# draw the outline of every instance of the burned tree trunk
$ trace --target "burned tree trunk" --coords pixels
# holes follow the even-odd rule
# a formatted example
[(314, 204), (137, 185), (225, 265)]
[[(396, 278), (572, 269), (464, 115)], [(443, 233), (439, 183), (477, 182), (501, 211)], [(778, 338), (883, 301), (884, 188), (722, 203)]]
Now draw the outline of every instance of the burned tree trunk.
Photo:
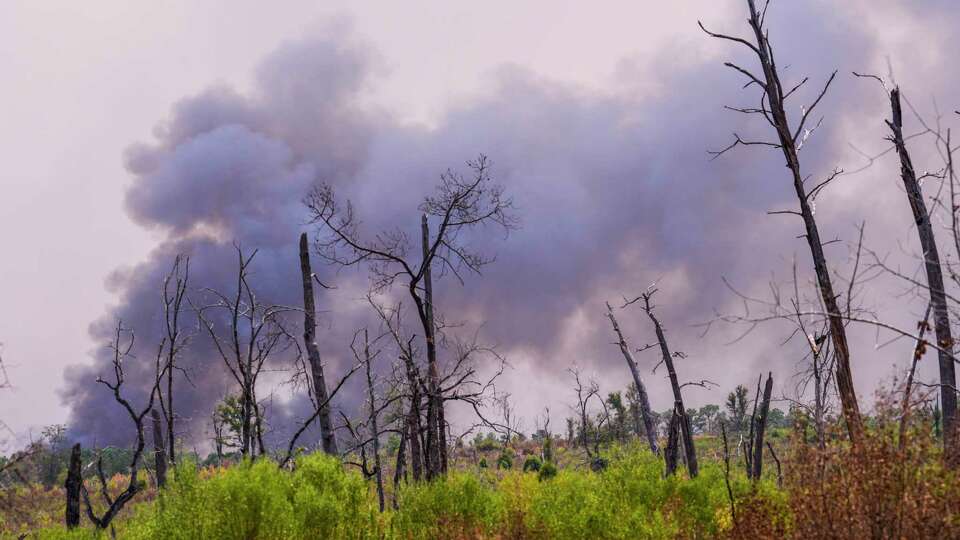
[(330, 414), (330, 408), (324, 373), (319, 351), (316, 342), (316, 312), (313, 287), (313, 277), (309, 255), (307, 236), (305, 232), (300, 235), (299, 247), (304, 303), (304, 340), (311, 371), (316, 403), (320, 404), (318, 419), (324, 453), (331, 455), (338, 455), (338, 450)]
[(152, 432), (153, 440), (156, 479), (157, 487), (163, 487), (166, 482), (166, 474), (167, 468), (166, 453), (164, 445), (164, 439), (161, 416), (157, 410), (152, 409), (151, 414), (153, 426)]
[(667, 445), (665, 451), (665, 472), (666, 476), (670, 476), (674, 474), (677, 468), (679, 453), (680, 421), (680, 416), (675, 408), (672, 412), (668, 428), (668, 436)]
[(65, 523), (67, 528), (71, 529), (80, 525), (80, 504), (81, 490), (83, 482), (81, 474), (81, 447), (79, 442), (72, 447), (67, 477), (65, 483), (66, 500)]
[(607, 303), (607, 315), (610, 320), (618, 339), (618, 344), (631, 372), (637, 390), (639, 407), (643, 422), (649, 447), (654, 454), (659, 455), (659, 450), (657, 442), (652, 413), (648, 397), (645, 386), (642, 381), (635, 361), (613, 313), (612, 307)]
[(378, 412), (374, 388), (374, 382), (371, 370), (371, 365), (375, 354), (371, 355), (367, 330), (364, 328), (364, 352), (365, 366), (368, 394), (368, 405), (370, 409), (370, 415), (369, 419), (371, 430), (371, 434), (374, 456), (375, 475), (379, 507), (380, 512), (383, 512), (385, 508), (384, 501), (384, 491), (381, 456), (379, 442), (380, 434), (378, 424)]
[(423, 307), (418, 310), (425, 333), (428, 365), (427, 426), (427, 478), (431, 478), (445, 471), (446, 459), (446, 449), (442, 399), (440, 395), (440, 388), (438, 367), (432, 292), (432, 279), (429, 261), (430, 253), (429, 227), (425, 213), (421, 221), (422, 239), (422, 249), (424, 261), (423, 276), (424, 297), (422, 301), (414, 294), (415, 301)]
[(411, 399), (410, 408), (406, 418), (408, 438), (410, 447), (411, 470), (415, 483), (421, 480), (423, 473), (422, 469), (424, 462), (420, 436), (421, 432), (421, 418), (420, 414), (421, 404), (421, 398), (418, 378), (415, 372), (415, 368), (410, 360), (407, 364), (407, 372), (409, 384), (411, 388)]
[(752, 445), (753, 449), (752, 468), (749, 476), (755, 480), (760, 480), (762, 469), (762, 460), (764, 445), (764, 434), (768, 416), (773, 384), (772, 373), (769, 373), (764, 387), (763, 398), (759, 408), (759, 415), (755, 421), (755, 437)]
[(679, 417), (680, 428), (684, 450), (684, 455), (690, 477), (694, 479), (698, 474), (698, 464), (690, 422), (683, 402), (681, 388), (670, 351), (660, 322), (653, 312), (650, 302), (653, 291), (643, 294), (644, 309), (654, 326), (662, 357), (663, 362), (667, 368), (675, 401), (674, 406), (675, 412)]
[(408, 427), (405, 419), (401, 419), (400, 440), (397, 452), (396, 461), (393, 479), (393, 490), (392, 505), (394, 510), (399, 510), (399, 505), (398, 501), (401, 479), (406, 478), (406, 462), (405, 451), (408, 439), (407, 435), (408, 431)]
[[(750, 18), (748, 22), (754, 34), (755, 44), (739, 38), (708, 32), (712, 37), (733, 41), (746, 46), (755, 54), (762, 69), (762, 76), (758, 77), (746, 69), (728, 62), (727, 65), (750, 79), (748, 86), (754, 84), (763, 89), (765, 100), (760, 112), (777, 133), (777, 143), (769, 142), (745, 141), (737, 137), (734, 143), (725, 149), (713, 154), (718, 155), (738, 145), (763, 145), (779, 148), (782, 152), (786, 166), (789, 170), (799, 206), (799, 211), (788, 211), (800, 216), (804, 225), (805, 238), (812, 256), (818, 287), (829, 324), (829, 334), (833, 344), (836, 363), (836, 380), (845, 422), (851, 441), (856, 447), (862, 439), (863, 423), (855, 391), (850, 363), (850, 356), (843, 316), (838, 303), (838, 295), (834, 289), (818, 228), (810, 201), (837, 173), (808, 191), (804, 182), (805, 178), (798, 158), (799, 145), (809, 133), (804, 131), (805, 123), (828, 89), (836, 74), (831, 76), (815, 101), (809, 107), (805, 107), (797, 128), (792, 131), (785, 107), (785, 102), (793, 90), (784, 91), (763, 20), (757, 9), (755, 0), (747, 0)], [(734, 109), (749, 113), (749, 109)]]
[(934, 328), (938, 346), (941, 406), (943, 418), (944, 434), (943, 440), (946, 462), (954, 466), (960, 465), (956, 437), (956, 411), (957, 407), (955, 366), (952, 352), (954, 344), (952, 338), (940, 259), (929, 214), (923, 199), (921, 188), (910, 156), (906, 148), (902, 128), (902, 114), (899, 88), (894, 88), (890, 93), (892, 120), (886, 122), (892, 133), (891, 138), (898, 153), (901, 165), (901, 176), (915, 222), (923, 255), (931, 306), (934, 320)]

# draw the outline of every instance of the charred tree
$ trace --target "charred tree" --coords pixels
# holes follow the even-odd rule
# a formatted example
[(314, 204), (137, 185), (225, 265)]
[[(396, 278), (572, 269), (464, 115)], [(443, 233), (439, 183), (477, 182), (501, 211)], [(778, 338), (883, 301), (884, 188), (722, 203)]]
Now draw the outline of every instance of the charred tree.
[(904, 140), (900, 91), (898, 87), (890, 91), (892, 118), (886, 122), (891, 132), (890, 140), (894, 143), (901, 165), (901, 177), (917, 230), (921, 247), (929, 294), (929, 301), (933, 315), (933, 325), (938, 347), (941, 407), (943, 423), (943, 440), (946, 462), (954, 466), (960, 465), (960, 458), (956, 436), (956, 411), (957, 407), (955, 361), (952, 353), (954, 345), (951, 331), (940, 258), (928, 210), (924, 201), (919, 181)]
[(151, 416), (153, 429), (152, 433), (153, 437), (154, 456), (156, 481), (157, 487), (163, 487), (166, 482), (166, 476), (167, 466), (166, 453), (164, 445), (164, 437), (162, 429), (163, 424), (160, 413), (155, 409), (151, 409)]
[(81, 491), (83, 484), (81, 473), (81, 445), (77, 442), (72, 448), (70, 458), (67, 477), (65, 483), (66, 502), (65, 521), (66, 526), (69, 530), (80, 525), (80, 503)]
[(772, 372), (769, 373), (764, 387), (763, 398), (755, 422), (756, 423), (754, 440), (752, 445), (753, 449), (752, 468), (749, 476), (756, 480), (760, 480), (762, 471), (762, 459), (764, 447), (764, 438), (770, 403), (773, 385)]
[(805, 107), (796, 129), (792, 130), (784, 103), (807, 79), (791, 89), (784, 90), (765, 26), (766, 4), (762, 13), (757, 10), (755, 0), (747, 0), (750, 27), (753, 33), (754, 43), (742, 38), (710, 32), (700, 23), (701, 28), (713, 37), (734, 42), (749, 48), (758, 60), (763, 73), (759, 77), (746, 69), (729, 62), (725, 64), (748, 78), (747, 86), (756, 85), (763, 90), (760, 106), (756, 108), (736, 108), (739, 113), (761, 115), (776, 132), (778, 142), (764, 141), (746, 141), (737, 136), (732, 144), (712, 154), (718, 156), (739, 145), (758, 145), (780, 149), (791, 177), (800, 211), (789, 210), (782, 213), (800, 216), (803, 223), (806, 239), (813, 261), (818, 287), (829, 324), (829, 334), (833, 344), (836, 366), (836, 379), (843, 413), (850, 440), (857, 446), (862, 438), (863, 424), (855, 391), (850, 363), (850, 356), (843, 316), (831, 278), (818, 227), (811, 205), (812, 199), (831, 181), (839, 175), (837, 171), (811, 189), (807, 188), (799, 157), (799, 148), (813, 130), (805, 131), (806, 123), (833, 81), (836, 73), (832, 74), (817, 97), (809, 107)]
[[(407, 235), (398, 229), (377, 234), (372, 241), (362, 240), (351, 204), (342, 209), (336, 202), (332, 188), (319, 185), (309, 193), (304, 202), (311, 214), (311, 221), (323, 227), (330, 234), (316, 242), (317, 251), (326, 261), (343, 266), (366, 264), (370, 269), (374, 291), (378, 292), (389, 288), (399, 279), (405, 282), (406, 288), (415, 306), (427, 347), (427, 376), (425, 397), (427, 401), (426, 447), (424, 453), (427, 477), (431, 478), (444, 472), (447, 463), (446, 432), (443, 405), (448, 398), (443, 393), (437, 360), (435, 305), (433, 301), (432, 271), (439, 268), (441, 273), (450, 273), (463, 283), (463, 272), (480, 273), (481, 269), (493, 259), (472, 251), (464, 243), (465, 231), (487, 224), (497, 225), (508, 231), (516, 227), (516, 220), (512, 215), (512, 201), (504, 195), (501, 187), (492, 183), (489, 174), (490, 163), (483, 154), (475, 161), (467, 162), (474, 176), (466, 178), (452, 171), (442, 174), (436, 194), (425, 198), (419, 209), (424, 213), (421, 222), (422, 249), (419, 263), (410, 262), (408, 254), (412, 250)], [(435, 234), (431, 235), (426, 220), (432, 217), (439, 221)]]
[(607, 303), (607, 315), (617, 336), (619, 347), (631, 372), (637, 392), (639, 408), (649, 447), (654, 454), (659, 455), (659, 448), (657, 443), (656, 432), (649, 400), (645, 386), (641, 378), (635, 361), (627, 343), (621, 331), (617, 320), (614, 315), (611, 305)]
[(304, 341), (311, 372), (315, 403), (318, 413), (318, 422), (320, 429), (323, 451), (330, 455), (339, 455), (338, 449), (330, 413), (330, 408), (324, 372), (318, 347), (316, 341), (316, 309), (315, 305), (312, 273), (306, 233), (301, 233), (299, 241), (299, 251), (304, 303)]
[(665, 451), (665, 476), (672, 476), (676, 471), (679, 460), (679, 445), (681, 416), (677, 412), (675, 407), (671, 415), (668, 427), (668, 434), (667, 445)]
[(642, 299), (642, 308), (654, 326), (656, 336), (663, 362), (667, 369), (674, 398), (674, 409), (678, 419), (682, 442), (684, 447), (684, 457), (690, 477), (694, 479), (698, 474), (698, 463), (689, 417), (683, 402), (681, 385), (679, 381), (673, 360), (661, 323), (654, 313), (651, 300), (657, 289), (650, 289), (634, 300), (627, 302), (628, 305)]

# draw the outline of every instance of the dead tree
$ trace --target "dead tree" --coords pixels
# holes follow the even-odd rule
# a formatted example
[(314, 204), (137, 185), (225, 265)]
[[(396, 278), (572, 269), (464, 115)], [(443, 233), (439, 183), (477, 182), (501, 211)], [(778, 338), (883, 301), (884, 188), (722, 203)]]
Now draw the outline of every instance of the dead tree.
[(312, 273), (308, 247), (307, 234), (302, 233), (299, 240), (299, 250), (304, 302), (304, 340), (311, 371), (314, 402), (315, 407), (320, 403), (327, 403), (322, 408), (318, 408), (318, 422), (320, 429), (322, 444), (324, 452), (331, 455), (338, 455), (338, 450), (332, 422), (323, 366), (316, 340), (316, 312), (313, 287), (314, 274)]
[(755, 421), (756, 426), (753, 444), (753, 449), (752, 468), (750, 476), (755, 480), (760, 480), (762, 471), (762, 460), (764, 445), (764, 437), (773, 385), (772, 372), (770, 372), (766, 381), (763, 394), (763, 399), (760, 404), (759, 413)]
[(371, 352), (368, 331), (363, 329), (363, 347), (362, 356), (356, 349), (355, 344), (350, 345), (357, 360), (365, 365), (366, 378), (368, 394), (369, 417), (368, 421), (370, 426), (374, 458), (374, 464), (379, 507), (380, 512), (384, 512), (384, 492), (379, 441), (380, 433), (378, 426), (378, 410), (374, 388), (374, 380), (371, 370), (371, 366), (379, 351)]
[(940, 258), (928, 210), (924, 201), (918, 177), (907, 149), (903, 131), (903, 124), (899, 87), (889, 92), (892, 113), (891, 120), (885, 121), (891, 132), (890, 139), (896, 148), (901, 166), (901, 177), (917, 230), (922, 251), (930, 304), (933, 314), (933, 325), (938, 345), (941, 406), (944, 431), (943, 443), (946, 461), (954, 466), (960, 464), (960, 453), (956, 436), (956, 413), (957, 405), (956, 388), (955, 359), (952, 353), (954, 345), (951, 331)]
[(752, 30), (754, 41), (708, 31), (701, 23), (700, 27), (712, 37), (735, 42), (748, 48), (759, 61), (763, 73), (759, 77), (744, 68), (729, 62), (725, 64), (748, 78), (747, 86), (756, 85), (763, 91), (758, 108), (731, 108), (745, 114), (759, 114), (777, 133), (777, 141), (747, 141), (736, 135), (733, 143), (721, 150), (713, 153), (715, 157), (739, 145), (758, 145), (780, 149), (790, 172), (800, 211), (788, 210), (779, 213), (799, 216), (803, 223), (806, 238), (812, 257), (819, 290), (829, 323), (829, 334), (833, 344), (836, 366), (836, 380), (849, 437), (856, 446), (862, 438), (863, 426), (854, 386), (843, 314), (838, 304), (839, 297), (834, 288), (811, 204), (819, 192), (840, 174), (839, 169), (811, 188), (806, 185), (799, 158), (799, 149), (817, 126), (808, 129), (807, 122), (827, 91), (836, 74), (832, 74), (813, 102), (805, 108), (795, 129), (791, 129), (785, 106), (787, 99), (808, 80), (806, 79), (789, 89), (784, 88), (765, 26), (766, 2), (762, 12), (757, 10), (755, 0), (747, 0), (749, 11), (749, 24)]
[(675, 368), (673, 361), (674, 356), (670, 351), (661, 323), (654, 313), (651, 299), (656, 292), (656, 288), (650, 288), (637, 298), (627, 301), (624, 305), (629, 305), (642, 300), (642, 308), (653, 324), (662, 358), (661, 362), (666, 366), (668, 373), (674, 398), (674, 409), (679, 418), (679, 427), (684, 448), (684, 456), (690, 477), (695, 478), (698, 473), (698, 464), (690, 422), (683, 402), (681, 386)]
[[(123, 363), (133, 357), (131, 353), (135, 340), (134, 333), (118, 321), (114, 338), (110, 346), (113, 356), (112, 362), (113, 374), (112, 381), (99, 377), (95, 380), (110, 389), (115, 400), (127, 413), (135, 427), (136, 441), (129, 468), (129, 474), (126, 488), (115, 498), (110, 495), (107, 489), (108, 483), (102, 467), (102, 454), (97, 458), (97, 475), (101, 486), (100, 493), (107, 507), (106, 511), (100, 516), (96, 515), (85, 485), (80, 480), (80, 492), (84, 502), (87, 516), (97, 529), (103, 530), (110, 526), (113, 520), (120, 511), (141, 490), (138, 478), (140, 463), (145, 446), (144, 421), (147, 414), (152, 410), (155, 397), (159, 390), (159, 379), (155, 380), (150, 390), (147, 402), (143, 409), (137, 410), (120, 392), (125, 381)], [(75, 451), (79, 452), (79, 447), (75, 445)]]
[(72, 447), (67, 476), (65, 483), (66, 502), (65, 521), (66, 526), (69, 530), (80, 525), (80, 500), (83, 481), (81, 474), (81, 447), (78, 442)]
[(676, 407), (672, 411), (668, 426), (668, 434), (667, 445), (665, 451), (665, 475), (670, 476), (674, 474), (677, 468), (679, 459), (680, 429), (682, 414), (678, 414)]
[[(488, 224), (496, 224), (507, 232), (516, 226), (516, 219), (511, 215), (512, 201), (503, 195), (503, 189), (490, 180), (488, 159), (482, 155), (475, 161), (467, 162), (473, 174), (469, 179), (449, 170), (441, 176), (436, 195), (425, 198), (420, 206), (422, 247), (420, 263), (409, 261), (410, 243), (406, 234), (399, 230), (387, 231), (379, 234), (369, 241), (362, 239), (358, 230), (359, 224), (349, 203), (342, 209), (337, 203), (332, 189), (329, 185), (318, 186), (311, 191), (304, 201), (311, 215), (311, 222), (322, 227), (329, 234), (317, 240), (316, 247), (319, 255), (329, 262), (343, 266), (350, 266), (366, 263), (370, 270), (375, 292), (390, 288), (398, 278), (403, 280), (416, 308), (426, 345), (427, 375), (426, 477), (431, 478), (444, 472), (446, 463), (445, 425), (439, 369), (437, 365), (437, 340), (431, 274), (435, 266), (443, 274), (449, 271), (463, 284), (463, 270), (479, 274), (481, 268), (494, 260), (469, 250), (462, 238), (465, 231)], [(431, 239), (428, 223), (430, 217), (438, 219), (437, 232)]]
[(156, 409), (152, 409), (151, 412), (154, 454), (156, 482), (157, 487), (163, 487), (166, 482), (167, 457), (164, 445), (164, 436), (163, 436), (161, 415)]
[(164, 309), (164, 344), (160, 347), (165, 347), (163, 367), (166, 373), (166, 396), (161, 386), (158, 392), (158, 401), (166, 423), (167, 449), (171, 465), (176, 463), (175, 442), (174, 376), (177, 371), (187, 378), (187, 372), (177, 365), (177, 360), (189, 340), (182, 327), (180, 319), (187, 296), (187, 290), (189, 279), (189, 257), (178, 254), (170, 271), (164, 279), (162, 289), (162, 298)]
[[(426, 383), (421, 376), (417, 365), (415, 361), (414, 336), (407, 337), (403, 336), (402, 312), (402, 302), (391, 309), (377, 303), (372, 295), (368, 295), (368, 301), (378, 315), (396, 344), (402, 364), (402, 370), (406, 380), (406, 398), (409, 402), (409, 406), (405, 416), (405, 425), (403, 432), (407, 436), (401, 438), (401, 452), (406, 441), (410, 447), (411, 471), (415, 482), (419, 482), (422, 477), (424, 464), (421, 441), (422, 427), (421, 417), (422, 401), (422, 393), (426, 388)], [(398, 455), (398, 467), (401, 460)]]
[[(250, 266), (256, 254), (256, 249), (247, 257), (237, 245), (238, 264), (235, 291), (229, 295), (212, 289), (205, 289), (214, 298), (212, 303), (196, 308), (200, 322), (207, 331), (229, 373), (240, 388), (241, 428), (241, 456), (253, 457), (267, 453), (263, 442), (263, 422), (261, 406), (257, 398), (257, 382), (266, 362), (273, 355), (288, 347), (293, 342), (289, 333), (284, 329), (282, 317), (294, 308), (264, 304), (257, 296), (249, 282)], [(218, 329), (218, 322), (225, 323), (225, 330)]]
[(648, 443), (650, 449), (655, 455), (659, 455), (659, 450), (657, 442), (655, 426), (647, 392), (632, 354), (615, 317), (611, 306), (608, 301), (606, 305), (607, 309), (607, 315), (617, 336), (617, 342), (631, 372), (638, 397), (639, 406)]

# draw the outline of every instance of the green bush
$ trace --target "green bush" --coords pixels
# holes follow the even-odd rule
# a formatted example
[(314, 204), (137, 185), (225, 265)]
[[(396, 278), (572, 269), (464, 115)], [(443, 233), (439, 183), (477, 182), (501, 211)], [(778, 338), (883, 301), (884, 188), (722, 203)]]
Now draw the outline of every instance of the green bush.
[(508, 470), (512, 468), (513, 464), (513, 452), (506, 448), (498, 457), (496, 463), (498, 469), (503, 469)]
[(488, 464), (486, 458), (481, 458), (479, 462), (479, 468), (484, 469), (488, 468)]
[(536, 456), (528, 456), (525, 461), (522, 468), (523, 472), (537, 472), (541, 469), (542, 463), (540, 459)]
[(427, 539), (470, 538), (493, 535), (501, 522), (504, 512), (503, 497), (492, 485), (471, 474), (450, 472), (448, 476), (429, 483), (409, 486), (400, 492), (400, 510), (393, 514), (390, 526), (391, 531), (396, 538)]
[(380, 528), (375, 500), (370, 496), (368, 484), (357, 474), (346, 472), (339, 461), (319, 453), (297, 459), (295, 472), (282, 471), (271, 461), (245, 462), (233, 467), (211, 473), (198, 473), (193, 464), (181, 464), (167, 487), (161, 491), (156, 502), (131, 520), (122, 537), (134, 539), (189, 539), (204, 538), (235, 539), (266, 538), (378, 538)]
[(545, 462), (540, 469), (538, 473), (538, 480), (543, 481), (548, 480), (554, 478), (557, 474), (558, 471), (556, 466), (550, 462)]

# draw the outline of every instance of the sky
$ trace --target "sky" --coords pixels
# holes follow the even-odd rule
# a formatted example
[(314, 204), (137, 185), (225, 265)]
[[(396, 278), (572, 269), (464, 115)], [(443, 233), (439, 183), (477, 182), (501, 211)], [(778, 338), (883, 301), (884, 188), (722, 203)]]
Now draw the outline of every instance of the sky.
[[(503, 379), (528, 423), (546, 405), (560, 422), (572, 397), (566, 367), (584, 365), (606, 391), (624, 387), (626, 372), (602, 316), (604, 300), (616, 301), (660, 278), (659, 310), (674, 342), (690, 359), (679, 366), (682, 377), (716, 380), (718, 390), (690, 392), (691, 403), (720, 402), (731, 387), (769, 369), (780, 375), (779, 389), (788, 394), (801, 349), (779, 345), (788, 332), (776, 326), (728, 346), (737, 329), (720, 329), (701, 339), (698, 324), (739, 304), (720, 279), (725, 275), (745, 290), (763, 293), (772, 274), (782, 280), (794, 256), (805, 262), (796, 224), (765, 213), (791, 203), (787, 180), (777, 155), (749, 148), (711, 162), (705, 150), (726, 145), (733, 130), (761, 134), (760, 127), (721, 109), (726, 102), (748, 102), (740, 80), (721, 63), (744, 55), (729, 44), (709, 39), (696, 27), (698, 18), (717, 31), (745, 34), (745, 8), (740, 1), (686, 0), (667, 4), (555, 2), (283, 2), (12, 2), (0, 4), (0, 147), (5, 148), (0, 205), (0, 344), (12, 388), (0, 393), (1, 418), (20, 442), (52, 423), (69, 422), (78, 435), (108, 439), (117, 411), (93, 380), (103, 367), (104, 328), (121, 315), (150, 343), (158, 280), (176, 252), (191, 252), (202, 287), (221, 283), (229, 246), (193, 236), (196, 226), (218, 226), (222, 236), (261, 249), (263, 288), (279, 300), (296, 292), (282, 279), (298, 269), (287, 264), (304, 221), (298, 200), (314, 181), (329, 181), (353, 200), (370, 228), (415, 225), (417, 200), (429, 192), (439, 173), (483, 152), (492, 156), (495, 175), (516, 198), (523, 228), (507, 240), (491, 235), (476, 240), (498, 256), (496, 264), (463, 287), (446, 281), (439, 292), (447, 314), (482, 328), (514, 366)], [(885, 98), (877, 86), (848, 75), (853, 70), (893, 75), (929, 119), (935, 99), (945, 112), (955, 110), (957, 76), (945, 69), (960, 10), (949, 1), (814, 1), (773, 3), (771, 29), (786, 73), (809, 73), (813, 86), (838, 69), (838, 81), (823, 106), (826, 119), (803, 156), (812, 174), (824, 175), (837, 165), (853, 171), (864, 159), (850, 145), (872, 154), (883, 149)], [(842, 239), (830, 254), (842, 273), (858, 223), (867, 222), (867, 244), (914, 270), (915, 243), (893, 161), (883, 160), (827, 190), (818, 206), (825, 237)], [(366, 282), (362, 273), (326, 270), (341, 286), (319, 303), (327, 309), (325, 354), (334, 370), (345, 366), (350, 333), (368, 317), (359, 301)], [(909, 343), (876, 349), (881, 338), (866, 329), (855, 335), (853, 374), (865, 399), (908, 358)], [(879, 281), (862, 298), (887, 320), (909, 327), (919, 308), (902, 300), (902, 284)], [(197, 338), (194, 364), (198, 378), (225, 393), (224, 373)], [(670, 407), (662, 372), (648, 374), (656, 359), (644, 358), (656, 409)], [(625, 310), (622, 320), (637, 346), (653, 339), (641, 316)], [(200, 438), (209, 395), (187, 412), (189, 436)], [(932, 145), (918, 143), (917, 155), (936, 168)]]

